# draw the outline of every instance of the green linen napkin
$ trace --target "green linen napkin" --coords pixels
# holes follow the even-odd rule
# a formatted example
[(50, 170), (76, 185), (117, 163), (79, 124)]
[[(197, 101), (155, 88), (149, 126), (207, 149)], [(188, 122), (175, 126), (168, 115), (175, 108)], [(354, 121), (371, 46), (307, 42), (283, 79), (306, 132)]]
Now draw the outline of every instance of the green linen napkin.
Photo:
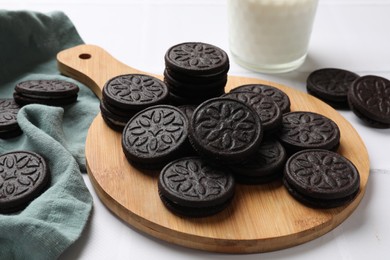
[(85, 172), (84, 144), (88, 128), (99, 109), (99, 102), (95, 95), (85, 86), (59, 74), (56, 64), (56, 54), (61, 50), (84, 43), (68, 17), (60, 12), (46, 14), (24, 11), (10, 11), (0, 10), (0, 98), (11, 98), (16, 83), (28, 79), (64, 79), (76, 82), (80, 89), (78, 101), (73, 104), (63, 107), (52, 107), (34, 104), (23, 107), (18, 114), (18, 122), (23, 132), (21, 136), (10, 139), (0, 139), (0, 153), (18, 150), (29, 150), (41, 154), (48, 162), (52, 177), (50, 187), (24, 210), (10, 215), (0, 214), (0, 259), (55, 259), (79, 237), (87, 221), (92, 209), (92, 198), (83, 180), (81, 172)]

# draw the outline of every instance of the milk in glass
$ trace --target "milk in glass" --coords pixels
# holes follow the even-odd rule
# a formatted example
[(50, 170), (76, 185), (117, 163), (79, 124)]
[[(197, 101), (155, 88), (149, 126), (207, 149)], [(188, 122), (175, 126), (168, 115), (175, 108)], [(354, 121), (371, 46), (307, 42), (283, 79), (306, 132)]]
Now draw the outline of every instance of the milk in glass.
[(318, 2), (318, 0), (228, 0), (229, 41), (230, 51), (235, 61), (244, 67), (260, 72), (277, 73), (290, 71), (300, 66), (304, 61), (307, 54), (308, 46)]

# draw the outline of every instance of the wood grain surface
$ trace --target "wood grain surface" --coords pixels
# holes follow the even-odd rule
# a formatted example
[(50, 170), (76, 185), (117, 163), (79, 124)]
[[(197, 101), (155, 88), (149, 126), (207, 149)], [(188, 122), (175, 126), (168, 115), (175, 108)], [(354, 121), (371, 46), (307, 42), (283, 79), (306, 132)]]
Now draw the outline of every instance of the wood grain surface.
[[(363, 142), (354, 128), (335, 110), (321, 101), (303, 92), (279, 84), (258, 79), (229, 76), (226, 91), (243, 84), (260, 83), (272, 85), (286, 92), (290, 98), (292, 111), (304, 110), (320, 113), (334, 120), (341, 130), (341, 140), (338, 152), (352, 161), (359, 170), (361, 178), (360, 191), (354, 201), (346, 206), (325, 210), (308, 208), (293, 199), (279, 182), (263, 185), (237, 185), (235, 197), (232, 204), (225, 210), (213, 216), (198, 219), (179, 217), (168, 211), (160, 201), (157, 190), (157, 172), (149, 172), (138, 170), (128, 163), (122, 151), (121, 142), (121, 134), (107, 127), (99, 114), (91, 125), (87, 137), (85, 150), (89, 177), (100, 199), (112, 212), (132, 226), (150, 235), (169, 242), (187, 247), (210, 251), (230, 253), (248, 253), (272, 251), (297, 245), (314, 239), (333, 229), (345, 220), (356, 208), (364, 195), (369, 175), (369, 161), (367, 151)], [(74, 78), (87, 85), (100, 97), (102, 88), (107, 80), (117, 75), (131, 73), (143, 73), (118, 61), (100, 47), (91, 45), (81, 45), (60, 52), (57, 57), (59, 70), (64, 74)]]

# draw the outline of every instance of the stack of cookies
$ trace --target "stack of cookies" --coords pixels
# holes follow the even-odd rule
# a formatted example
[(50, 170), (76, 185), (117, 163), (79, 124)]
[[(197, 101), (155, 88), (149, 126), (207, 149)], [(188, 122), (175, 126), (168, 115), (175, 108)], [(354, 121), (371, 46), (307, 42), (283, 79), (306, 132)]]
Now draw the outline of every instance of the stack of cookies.
[(118, 131), (122, 131), (128, 121), (138, 112), (150, 106), (168, 102), (168, 90), (164, 82), (154, 77), (142, 74), (126, 74), (124, 75), (120, 75), (109, 80), (103, 88), (103, 95), (100, 107), (102, 116), (107, 125), (114, 130)]
[[(169, 210), (178, 215), (192, 217), (203, 217), (215, 214), (228, 206), (234, 197), (234, 184), (263, 184), (278, 180), (283, 183), (290, 194), (299, 201), (311, 207), (330, 208), (344, 205), (352, 200), (359, 191), (359, 175), (353, 164), (336, 152), (340, 144), (340, 130), (335, 122), (326, 116), (308, 111), (291, 111), (289, 96), (277, 87), (261, 84), (250, 84), (239, 86), (225, 94), (229, 61), (225, 52), (213, 45), (197, 42), (189, 42), (176, 45), (168, 50), (165, 56), (164, 84), (159, 81), (144, 75), (126, 75), (110, 80), (103, 89), (102, 114), (108, 125), (113, 124), (104, 109), (107, 105), (109, 112), (119, 114), (111, 106), (128, 116), (121, 124), (122, 132), (122, 148), (125, 156), (129, 163), (138, 168), (149, 170), (161, 170), (158, 179), (158, 191), (162, 202)], [(295, 163), (287, 160), (298, 153), (302, 154)], [(316, 188), (319, 192), (313, 195), (309, 192)], [(345, 184), (349, 187), (342, 190), (338, 189)]]
[(178, 105), (187, 104), (197, 105), (206, 100), (211, 98), (220, 96), (224, 94), (224, 90), (227, 80), (227, 73), (229, 69), (229, 61), (228, 56), (225, 51), (213, 45), (199, 42), (186, 42), (174, 46), (168, 49), (165, 55), (165, 63), (164, 80), (169, 89), (171, 102)]

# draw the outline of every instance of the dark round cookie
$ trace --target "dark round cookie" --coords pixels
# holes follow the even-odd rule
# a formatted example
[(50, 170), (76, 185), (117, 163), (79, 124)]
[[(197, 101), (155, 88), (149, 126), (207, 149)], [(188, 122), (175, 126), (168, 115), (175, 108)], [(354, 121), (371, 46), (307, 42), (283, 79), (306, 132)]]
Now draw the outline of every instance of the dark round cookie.
[(124, 75), (120, 75), (109, 80), (105, 85), (102, 92), (103, 98), (109, 104), (116, 107), (127, 110), (141, 110), (149, 106), (161, 104), (167, 101), (168, 95), (168, 89), (164, 82), (154, 77), (141, 74), (128, 74)]
[(14, 109), (19, 110), (20, 108), (20, 106), (13, 100), (15, 99), (7, 98), (5, 99), (1, 98), (0, 101), (0, 111), (8, 110), (10, 109)]
[(6, 131), (18, 128), (17, 118), (17, 114), (19, 110), (19, 106), (12, 100), (14, 99), (0, 99), (0, 131)]
[(369, 75), (361, 77), (354, 82), (348, 92), (348, 101), (353, 112), (358, 116), (363, 119), (371, 125), (374, 126), (390, 127), (390, 80), (381, 77)]
[(17, 109), (13, 109), (3, 110), (0, 109), (0, 132), (13, 130), (19, 128), (19, 126), (17, 120), (17, 115), (18, 111)]
[(158, 188), (161, 200), (167, 208), (177, 214), (192, 217), (205, 217), (216, 213), (227, 207), (231, 201), (234, 195), (235, 182), (232, 174), (224, 170), (215, 167), (206, 162), (199, 157), (186, 157), (174, 161), (165, 166), (160, 173), (158, 180)]
[(301, 111), (297, 111), (295, 112), (290, 112), (283, 115), (282, 122), (282, 127), (278, 137), (281, 142), (290, 154), (305, 149), (314, 149), (337, 150), (340, 142), (340, 131), (336, 123), (330, 119), (322, 115), (313, 112)]
[(272, 138), (268, 138), (270, 139), (263, 140), (255, 155), (246, 161), (236, 165), (232, 165), (230, 168), (234, 174), (237, 182), (251, 184), (266, 183), (281, 177), (283, 175), (283, 171), (287, 158), (287, 154), (283, 146), (276, 140)]
[(178, 71), (179, 73), (183, 73), (191, 75), (204, 75), (215, 74), (220, 73), (226, 71), (229, 67), (229, 61), (227, 53), (221, 49), (213, 45), (205, 43), (199, 42), (186, 42), (175, 45), (169, 48), (165, 55), (165, 63), (166, 67), (173, 71)]
[(141, 111), (132, 117), (123, 130), (122, 139), (122, 147), (128, 161), (140, 167), (152, 169), (157, 169), (161, 168), (170, 161), (180, 157), (185, 153), (186, 141), (188, 134), (188, 121), (184, 113), (175, 107), (167, 105), (155, 105)]
[(77, 101), (77, 95), (62, 97), (64, 98), (46, 98), (28, 97), (14, 91), (13, 95), (15, 102), (21, 106), (27, 105), (30, 104), (39, 104), (51, 106), (63, 106), (71, 104)]
[(297, 195), (307, 199), (307, 201), (324, 201), (328, 200), (333, 203), (350, 201), (356, 194), (360, 186), (360, 175), (353, 163), (343, 156), (337, 153), (326, 150), (318, 149), (311, 149), (298, 152), (291, 156), (286, 163), (284, 174), (284, 181), (290, 192), (293, 191), (292, 196)]
[(199, 105), (194, 112), (190, 124), (190, 128), (189, 135), (191, 144), (200, 155), (211, 160), (214, 160), (224, 164), (238, 163), (246, 159), (256, 152), (261, 142), (263, 134), (263, 130), (260, 119), (255, 110), (248, 105), (238, 100), (227, 98), (215, 98), (206, 101)]
[(349, 89), (354, 81), (359, 78), (359, 75), (349, 71), (335, 68), (327, 68), (314, 71), (308, 76), (307, 81), (307, 92), (320, 99), (332, 106), (338, 108), (348, 107), (347, 94)]
[(50, 173), (47, 165), (43, 157), (36, 153), (27, 151), (16, 151), (0, 155), (0, 213), (11, 213), (22, 209), (27, 206), (30, 202), (41, 194), (48, 184), (50, 179)]
[(21, 95), (25, 97), (32, 98), (41, 98), (39, 99), (51, 98), (49, 99), (68, 97), (77, 95), (79, 88), (76, 84), (67, 81), (61, 80), (29, 80), (18, 83), (15, 87), (15, 91)]
[(20, 108), (18, 104), (12, 99), (0, 99), (0, 138), (10, 138), (15, 137), (21, 134), (22, 132), (18, 124), (17, 119), (17, 115)]
[(249, 84), (245, 85), (242, 85), (235, 88), (230, 91), (231, 92), (236, 92), (249, 91), (259, 93), (272, 98), (279, 106), (283, 114), (284, 113), (290, 112), (290, 104), (291, 106), (290, 100), (287, 94), (281, 90), (275, 87), (267, 85), (261, 84)]
[(282, 119), (282, 113), (279, 106), (274, 101), (271, 97), (266, 96), (259, 93), (251, 92), (242, 92), (236, 91), (238, 92), (231, 92), (222, 96), (225, 97), (235, 99), (243, 102), (251, 106), (258, 114), (260, 118), (265, 132), (269, 133), (273, 132), (281, 127)]

